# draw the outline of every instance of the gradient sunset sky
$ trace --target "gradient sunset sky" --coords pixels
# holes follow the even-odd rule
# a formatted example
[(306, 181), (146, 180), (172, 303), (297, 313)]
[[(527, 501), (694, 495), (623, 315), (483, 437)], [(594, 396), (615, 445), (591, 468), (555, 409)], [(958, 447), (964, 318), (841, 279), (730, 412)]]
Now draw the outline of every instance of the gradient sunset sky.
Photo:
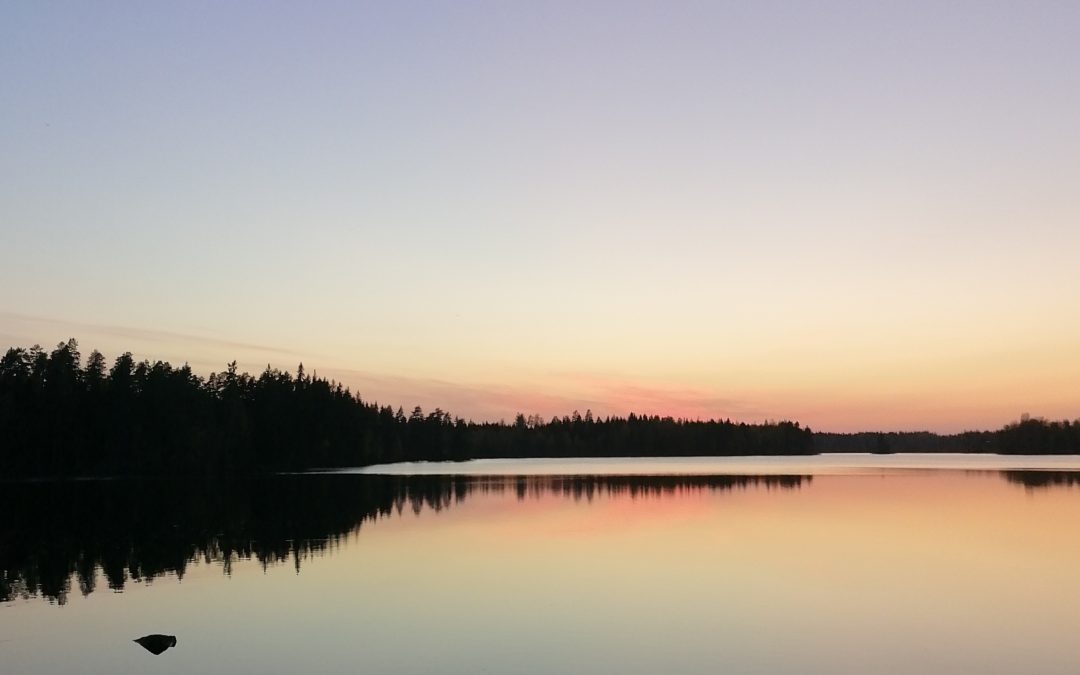
[(190, 364), (203, 375), (235, 358), (248, 370), (304, 364), (384, 404), (443, 408), (472, 419), (511, 418), (515, 413), (638, 412), (746, 420), (792, 418), (821, 430), (994, 428), (1027, 413), (1055, 418), (1080, 418), (1080, 2), (736, 2), (322, 2), (34, 2), (6, 1), (0, 8), (0, 337), (3, 347), (79, 338), (82, 349)]

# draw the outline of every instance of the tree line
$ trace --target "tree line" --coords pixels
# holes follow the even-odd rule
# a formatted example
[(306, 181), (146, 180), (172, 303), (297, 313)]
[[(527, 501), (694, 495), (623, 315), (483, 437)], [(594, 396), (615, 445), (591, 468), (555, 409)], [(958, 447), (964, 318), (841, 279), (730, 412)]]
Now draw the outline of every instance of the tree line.
[(925, 453), (990, 453), (1024, 455), (1031, 454), (1061, 455), (1066, 454), (1080, 454), (1080, 420), (1053, 421), (1024, 415), (1020, 421), (1010, 423), (995, 431), (967, 431), (955, 434), (938, 434), (925, 431), (915, 432), (814, 433), (814, 447), (817, 452), (830, 453), (875, 453), (882, 454), (918, 452)]
[(408, 461), (466, 460), (475, 458), (554, 457), (783, 455), (857, 451), (1080, 452), (1080, 423), (1027, 419), (998, 431), (954, 436), (898, 434), (817, 434), (793, 421), (748, 424), (729, 420), (693, 420), (654, 415), (596, 417), (590, 411), (546, 419), (518, 414), (512, 423), (467, 421), (439, 408), (426, 413), (418, 406), (411, 411), (366, 401), (341, 384), (306, 372), (301, 364), (295, 374), (269, 367), (257, 376), (238, 371), (236, 361), (203, 379), (186, 364), (177, 368), (165, 361), (136, 361), (130, 353), (121, 354), (110, 366), (96, 349), (83, 361), (76, 339), (71, 339), (52, 349), (12, 347), (0, 360), (0, 476), (170, 475), (175, 474), (223, 475)]
[(257, 376), (239, 371), (235, 362), (203, 379), (186, 364), (177, 368), (164, 361), (137, 361), (126, 352), (109, 365), (95, 349), (84, 361), (74, 338), (48, 352), (39, 347), (8, 349), (0, 362), (0, 476), (39, 476), (229, 474), (365, 465), (384, 462), (511, 457), (642, 456), (804, 454), (812, 452), (812, 432), (791, 421), (753, 425), (725, 420), (689, 420), (657, 416), (596, 417), (589, 411), (544, 420), (519, 413), (512, 423), (467, 421), (439, 408), (426, 413), (418, 406), (409, 411), (366, 401), (339, 383), (307, 373), (301, 363), (295, 374), (269, 367)]

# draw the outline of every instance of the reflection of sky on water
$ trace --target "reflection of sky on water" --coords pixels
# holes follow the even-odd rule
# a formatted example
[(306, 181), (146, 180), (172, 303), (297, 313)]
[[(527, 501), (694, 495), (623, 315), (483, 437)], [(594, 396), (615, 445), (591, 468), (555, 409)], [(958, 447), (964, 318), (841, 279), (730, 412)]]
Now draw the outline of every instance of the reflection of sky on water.
[[(15, 672), (144, 671), (149, 654), (130, 653), (130, 637), (157, 631), (182, 636), (180, 645), (152, 661), (154, 672), (291, 672), (619, 672), (896, 672), (1077, 672), (1080, 656), (1068, 645), (1080, 614), (1080, 544), (1072, 532), (1080, 514), (1080, 492), (1066, 475), (948, 471), (818, 476), (781, 482), (745, 478), (724, 484), (648, 483), (639, 479), (487, 478), (475, 483), (441, 479), (418, 483), (424, 499), (399, 498), (360, 528), (335, 534), (336, 522), (320, 534), (329, 547), (309, 549), (301, 568), (238, 557), (226, 577), (219, 562), (191, 564), (180, 582), (172, 574), (113, 593), (104, 586), (86, 597), (73, 593), (63, 608), (34, 599), (0, 605), (0, 656)], [(373, 477), (333, 476), (321, 478), (356, 486)], [(319, 488), (333, 500), (353, 492)], [(319, 524), (313, 519), (290, 533)]]

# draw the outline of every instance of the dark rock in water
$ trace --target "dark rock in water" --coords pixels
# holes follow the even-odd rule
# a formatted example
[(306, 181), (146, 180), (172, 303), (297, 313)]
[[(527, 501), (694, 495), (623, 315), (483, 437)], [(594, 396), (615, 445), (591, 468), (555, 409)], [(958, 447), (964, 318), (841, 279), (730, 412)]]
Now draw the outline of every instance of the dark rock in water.
[(177, 644), (177, 640), (175, 636), (164, 635), (160, 634), (152, 634), (133, 640), (137, 643), (153, 654), (158, 655)]

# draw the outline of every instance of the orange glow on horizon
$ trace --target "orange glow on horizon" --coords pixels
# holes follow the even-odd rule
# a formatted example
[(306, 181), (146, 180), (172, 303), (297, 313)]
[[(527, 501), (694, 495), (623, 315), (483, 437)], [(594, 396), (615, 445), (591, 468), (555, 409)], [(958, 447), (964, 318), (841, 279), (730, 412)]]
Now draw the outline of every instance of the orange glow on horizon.
[(461, 362), (449, 357), (434, 362), (382, 363), (379, 372), (359, 367), (356, 362), (328, 355), (342, 348), (269, 345), (172, 333), (38, 319), (21, 315), (5, 315), (25, 337), (11, 339), (13, 344), (42, 343), (47, 349), (69, 332), (79, 337), (84, 356), (97, 347), (112, 359), (122, 350), (132, 350), (136, 357), (191, 364), (195, 371), (206, 376), (235, 358), (242, 369), (256, 374), (268, 365), (293, 372), (302, 361), (307, 370), (344, 383), (367, 401), (409, 409), (418, 404), (427, 412), (437, 407), (472, 420), (512, 420), (517, 413), (540, 415), (544, 420), (590, 410), (597, 416), (656, 415), (690, 419), (725, 419), (753, 423), (769, 420), (792, 420), (820, 431), (935, 431), (944, 433), (999, 428), (1026, 413), (1052, 419), (1080, 418), (1080, 400), (1074, 383), (1080, 380), (1080, 364), (1071, 341), (1064, 339), (1005, 349), (988, 340), (964, 350), (961, 345), (941, 344), (955, 352), (918, 352), (914, 347), (867, 349), (827, 347), (812, 338), (805, 349), (758, 353), (738, 363), (724, 354), (673, 354), (660, 361), (641, 360), (630, 367), (618, 360), (581, 369), (568, 362), (548, 369), (508, 362), (496, 352), (481, 360), (475, 356)]

